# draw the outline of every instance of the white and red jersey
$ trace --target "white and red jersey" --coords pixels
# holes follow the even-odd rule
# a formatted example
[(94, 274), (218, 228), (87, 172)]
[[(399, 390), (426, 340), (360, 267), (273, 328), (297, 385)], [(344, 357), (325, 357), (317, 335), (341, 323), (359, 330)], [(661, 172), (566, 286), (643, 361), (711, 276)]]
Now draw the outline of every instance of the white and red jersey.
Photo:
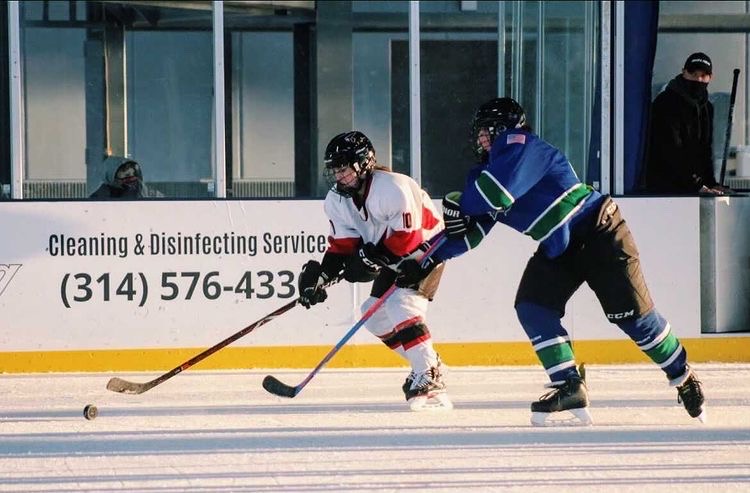
[(329, 252), (348, 255), (354, 253), (360, 242), (377, 244), (382, 243), (393, 255), (404, 256), (410, 254), (423, 242), (430, 239), (444, 228), (442, 216), (437, 210), (427, 193), (408, 175), (377, 169), (371, 173), (366, 182), (363, 197), (345, 197), (329, 190), (324, 203), (324, 210), (330, 221)]

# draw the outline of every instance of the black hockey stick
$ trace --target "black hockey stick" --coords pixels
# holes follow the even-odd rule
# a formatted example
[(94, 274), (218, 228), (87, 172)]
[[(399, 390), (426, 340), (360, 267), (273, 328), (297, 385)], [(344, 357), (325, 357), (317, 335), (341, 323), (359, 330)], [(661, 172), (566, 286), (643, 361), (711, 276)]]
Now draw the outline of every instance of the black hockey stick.
[[(292, 301), (213, 346), (200, 353), (166, 373), (150, 381), (142, 383), (131, 382), (117, 377), (111, 378), (107, 384), (106, 388), (110, 391), (127, 394), (140, 394), (145, 392), (189, 368), (261, 326), (269, 322), (280, 315), (288, 311), (298, 304), (300, 298), (297, 298)], [(328, 287), (337, 282), (340, 279), (335, 279), (324, 285)]]
[(733, 120), (733, 115), (736, 97), (739, 73), (741, 69), (735, 68), (733, 72), (733, 79), (731, 91), (730, 100), (724, 146), (719, 184), (723, 187), (724, 185), (727, 160)]
[(169, 379), (208, 357), (223, 348), (280, 315), (288, 311), (295, 306), (299, 300), (295, 299), (273, 312), (213, 346), (209, 348), (169, 371), (150, 381), (142, 383), (131, 382), (118, 377), (111, 378), (107, 384), (106, 388), (110, 391), (127, 394), (140, 394), (145, 392)]
[[(282, 382), (272, 375), (267, 375), (264, 379), (262, 383), (263, 388), (269, 392), (278, 396), (292, 398), (299, 394), (302, 390), (327, 362), (331, 360), (334, 356), (364, 324), (385, 302), (397, 288), (396, 284), (393, 284), (363, 315), (360, 319), (326, 355), (314, 369), (297, 385), (293, 387)], [(446, 239), (441, 233), (439, 238), (426, 250), (421, 259), (423, 261), (427, 259)]]
[[(180, 365), (173, 368), (166, 373), (146, 382), (141, 383), (133, 382), (117, 377), (110, 378), (106, 389), (123, 394), (141, 394), (153, 388), (210, 356), (217, 351), (226, 347), (241, 337), (245, 336), (259, 327), (266, 324), (283, 313), (287, 312), (296, 306), (299, 301), (298, 297), (277, 310), (270, 313), (264, 317), (257, 321), (252, 323), (240, 331), (233, 334), (219, 343), (212, 346), (201, 353), (194, 356)], [(323, 287), (327, 288), (339, 282), (342, 278), (335, 278), (324, 284)]]

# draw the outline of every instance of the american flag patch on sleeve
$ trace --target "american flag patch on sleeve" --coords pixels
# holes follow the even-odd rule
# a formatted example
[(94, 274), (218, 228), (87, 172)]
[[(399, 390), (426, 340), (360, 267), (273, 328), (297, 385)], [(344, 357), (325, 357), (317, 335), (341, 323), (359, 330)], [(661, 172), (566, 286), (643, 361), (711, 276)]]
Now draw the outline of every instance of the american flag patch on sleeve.
[(523, 134), (510, 134), (508, 135), (507, 136), (507, 144), (514, 144), (516, 143), (521, 144), (525, 144), (526, 136)]

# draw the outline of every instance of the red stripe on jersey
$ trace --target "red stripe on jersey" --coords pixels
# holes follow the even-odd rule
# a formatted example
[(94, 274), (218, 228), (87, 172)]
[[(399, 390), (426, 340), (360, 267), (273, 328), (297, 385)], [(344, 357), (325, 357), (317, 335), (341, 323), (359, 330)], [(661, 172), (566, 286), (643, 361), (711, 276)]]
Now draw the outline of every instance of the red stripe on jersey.
[(390, 236), (384, 240), (385, 246), (394, 254), (400, 256), (407, 255), (413, 251), (424, 241), (421, 230), (417, 230), (415, 231), (396, 231)]
[(328, 236), (329, 244), (328, 250), (330, 253), (339, 254), (350, 255), (354, 253), (360, 241), (360, 238), (336, 238)]
[(434, 216), (432, 210), (426, 207), (422, 207), (422, 228), (426, 230), (431, 230), (437, 226), (440, 223), (441, 219)]
[(393, 253), (400, 256), (408, 255), (418, 248), (425, 240), (423, 233), (425, 231), (430, 231), (437, 227), (441, 222), (441, 218), (435, 216), (432, 210), (423, 206), (422, 209), (422, 221), (420, 230), (406, 231), (396, 231), (389, 237), (384, 240), (385, 246)]

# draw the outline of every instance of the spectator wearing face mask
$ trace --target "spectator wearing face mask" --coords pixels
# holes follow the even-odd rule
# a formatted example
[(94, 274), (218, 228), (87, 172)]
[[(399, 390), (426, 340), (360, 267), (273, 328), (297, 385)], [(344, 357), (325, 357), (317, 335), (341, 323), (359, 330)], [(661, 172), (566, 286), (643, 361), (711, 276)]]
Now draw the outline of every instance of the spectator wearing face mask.
[(102, 200), (121, 199), (135, 199), (164, 197), (162, 193), (149, 188), (144, 182), (141, 167), (137, 162), (131, 159), (119, 156), (110, 156), (105, 159), (104, 164), (105, 170), (103, 182), (97, 190), (90, 195), (90, 198)]
[(709, 56), (701, 52), (695, 52), (686, 59), (681, 73), (674, 77), (654, 100), (652, 107), (648, 157), (646, 171), (646, 190), (651, 193), (668, 194), (695, 194), (722, 195), (732, 190), (720, 185), (715, 178), (712, 149), (714, 108), (708, 97), (707, 87), (712, 78), (713, 66)]

